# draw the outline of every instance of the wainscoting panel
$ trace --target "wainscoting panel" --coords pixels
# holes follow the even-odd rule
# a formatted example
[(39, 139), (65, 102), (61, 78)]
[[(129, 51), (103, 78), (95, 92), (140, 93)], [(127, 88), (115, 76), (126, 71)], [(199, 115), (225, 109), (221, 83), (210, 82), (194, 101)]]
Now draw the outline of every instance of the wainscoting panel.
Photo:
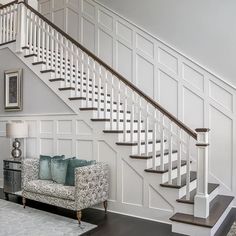
[[(73, 36), (77, 35), (73, 30), (74, 25), (69, 19), (69, 9), (74, 11), (77, 15), (79, 24), (79, 34), (76, 39), (93, 52), (101, 57), (128, 79), (134, 83), (180, 119), (185, 122), (193, 129), (200, 127), (210, 127), (210, 168), (211, 172), (210, 179), (217, 181), (221, 184), (221, 190), (223, 193), (229, 191), (233, 194), (236, 194), (236, 178), (235, 171), (226, 171), (225, 175), (219, 168), (223, 166), (232, 170), (236, 170), (236, 161), (235, 157), (236, 153), (236, 93), (235, 88), (200, 65), (195, 63), (186, 56), (166, 44), (131, 22), (93, 0), (64, 1), (64, 4), (59, 4), (57, 0), (39, 0), (40, 12), (47, 17), (51, 18), (57, 24), (62, 24), (54, 16), (56, 11), (64, 10), (64, 18), (65, 30)], [(78, 30), (77, 26), (74, 30)]]

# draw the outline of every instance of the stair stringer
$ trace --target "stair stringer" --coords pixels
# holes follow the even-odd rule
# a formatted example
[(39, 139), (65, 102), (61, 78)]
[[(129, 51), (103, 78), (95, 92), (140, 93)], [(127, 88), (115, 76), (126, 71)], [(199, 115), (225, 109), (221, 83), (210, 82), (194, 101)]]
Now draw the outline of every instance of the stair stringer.
[(180, 211), (186, 213), (193, 214), (193, 205), (177, 203), (176, 201), (179, 197), (179, 189), (164, 188), (159, 185), (161, 184), (160, 177), (163, 174), (154, 174), (145, 172), (144, 170), (147, 164), (146, 161), (133, 160), (129, 157), (133, 152), (133, 148), (128, 146), (129, 147), (120, 147), (115, 144), (119, 139), (118, 135), (114, 134), (104, 134), (103, 130), (107, 129), (105, 122), (92, 122), (91, 119), (93, 115), (93, 111), (80, 111), (77, 103), (68, 99), (68, 93), (59, 91), (57, 85), (55, 85), (49, 81), (49, 73), (43, 74), (40, 72), (40, 68), (32, 65), (33, 60), (29, 58), (25, 58), (23, 54), (19, 54), (15, 53), (15, 43), (10, 43), (12, 44), (5, 45), (0, 48), (8, 48), (30, 69), (62, 100), (83, 120), (93, 128), (94, 132), (93, 140), (99, 141), (103, 140), (111, 147), (117, 152), (117, 163), (121, 164), (122, 160), (124, 160), (131, 165), (134, 170), (143, 178), (144, 182), (144, 186), (150, 186), (162, 196), (170, 205), (173, 210), (167, 210), (150, 208), (148, 202), (145, 200), (142, 206), (137, 206), (130, 204), (122, 202), (122, 191), (121, 180), (122, 176), (117, 177), (117, 197), (116, 201), (113, 200), (109, 201), (109, 210), (111, 211), (134, 216), (172, 224), (169, 220), (170, 216), (174, 213)]

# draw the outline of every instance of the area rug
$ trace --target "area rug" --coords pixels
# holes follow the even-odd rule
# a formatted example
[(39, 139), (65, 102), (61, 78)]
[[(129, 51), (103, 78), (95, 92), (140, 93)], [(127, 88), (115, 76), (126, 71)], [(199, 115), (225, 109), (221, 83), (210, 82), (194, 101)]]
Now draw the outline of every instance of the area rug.
[(97, 226), (82, 221), (80, 227), (77, 220), (72, 219), (54, 214), (35, 209), (28, 207), (24, 209), (21, 205), (11, 202), (3, 200), (0, 200), (0, 235), (3, 236), (66, 236), (78, 236), (83, 234), (97, 227)]
[(236, 236), (236, 222), (234, 222), (233, 225), (232, 225), (230, 230), (228, 234), (226, 235), (229, 236)]

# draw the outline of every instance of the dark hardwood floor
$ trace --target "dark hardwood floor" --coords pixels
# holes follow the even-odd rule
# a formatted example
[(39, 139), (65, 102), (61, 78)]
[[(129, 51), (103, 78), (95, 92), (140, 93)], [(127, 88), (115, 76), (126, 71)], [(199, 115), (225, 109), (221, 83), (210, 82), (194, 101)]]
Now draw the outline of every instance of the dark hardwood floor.
[[(182, 236), (184, 235), (176, 234), (171, 232), (171, 225), (136, 218), (108, 212), (106, 216), (103, 211), (90, 208), (83, 210), (83, 221), (98, 225), (98, 227), (92, 231), (83, 235), (88, 236), (145, 236)], [(27, 206), (57, 214), (67, 217), (76, 219), (75, 212), (57, 207), (33, 201), (27, 200)], [(236, 218), (236, 210), (233, 209), (224, 223), (219, 232), (217, 232), (216, 236), (226, 236), (229, 229), (232, 224)], [(9, 200), (17, 203), (21, 205), (21, 197), (17, 197), (9, 194)], [(4, 194), (2, 189), (0, 189), (0, 198), (4, 200)]]

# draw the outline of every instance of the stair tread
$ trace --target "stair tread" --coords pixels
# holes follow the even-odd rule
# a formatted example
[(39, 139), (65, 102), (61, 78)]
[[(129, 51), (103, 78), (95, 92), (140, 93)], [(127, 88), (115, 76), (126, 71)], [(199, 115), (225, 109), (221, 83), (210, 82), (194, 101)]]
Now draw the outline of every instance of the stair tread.
[[(110, 121), (110, 119), (108, 118), (92, 118), (91, 121), (102, 121), (100, 122), (105, 121)], [(135, 120), (132, 122), (137, 123), (138, 123), (138, 120)], [(113, 119), (113, 122), (116, 122), (117, 120), (118, 119)], [(121, 119), (120, 118), (120, 122), (123, 122), (125, 120)], [(132, 121), (128, 119), (125, 121), (130, 122)], [(143, 123), (143, 120), (140, 122)]]
[[(124, 133), (124, 131), (122, 130), (103, 130), (104, 133)], [(145, 133), (146, 131), (145, 130), (141, 130), (141, 133)], [(127, 130), (127, 133), (131, 133), (131, 130)], [(137, 133), (138, 131), (139, 130), (134, 130), (134, 133)], [(151, 130), (149, 130), (149, 132), (154, 132)]]
[[(138, 145), (138, 142), (116, 142), (116, 144), (122, 146), (122, 145), (125, 146), (134, 146)], [(156, 143), (160, 143), (162, 141), (160, 140), (156, 140)], [(143, 141), (142, 140), (141, 145), (143, 145), (147, 142)], [(154, 142), (152, 141), (148, 141), (148, 144), (152, 144)], [(166, 143), (166, 140), (165, 141)]]
[[(196, 189), (194, 189), (194, 190), (190, 192), (190, 199), (186, 199), (186, 195), (181, 198), (182, 199), (177, 199), (177, 202), (185, 203), (190, 204), (194, 204), (194, 197), (196, 194)], [(208, 183), (208, 194), (210, 194), (220, 185), (218, 184), (212, 183)]]
[[(161, 166), (157, 166), (154, 170), (154, 168), (145, 169), (146, 172), (155, 173), (161, 173), (159, 174), (165, 173), (169, 171), (169, 167), (167, 162), (165, 165), (164, 163), (164, 170), (161, 170), (160, 167)], [(178, 165), (177, 159), (176, 161), (173, 161), (172, 164), (172, 170), (177, 169)], [(187, 165), (186, 164), (187, 162), (185, 160), (181, 160), (181, 166)]]
[(219, 195), (218, 195), (211, 201), (210, 206), (210, 210), (209, 215), (206, 219), (204, 218), (199, 218), (189, 214), (179, 213), (174, 214), (170, 219), (171, 220), (176, 222), (189, 224), (199, 226), (210, 228), (213, 228), (224, 212), (230, 204), (234, 198), (233, 196)]
[[(186, 174), (183, 174), (181, 177), (181, 185), (178, 185), (177, 182), (177, 178), (176, 178), (172, 180), (172, 184), (170, 184), (167, 182), (163, 184), (159, 184), (163, 187), (176, 188), (180, 189), (178, 188), (181, 188), (186, 185)], [(191, 182), (197, 179), (197, 175), (196, 171), (191, 171), (190, 174), (190, 182)]]
[[(140, 155), (130, 155), (131, 158), (136, 159), (151, 159), (153, 157), (151, 152), (149, 155), (144, 155), (146, 154)], [(167, 149), (165, 150), (164, 151), (164, 155), (168, 155), (169, 154), (169, 150)], [(162, 154), (161, 153), (159, 150), (156, 154), (156, 157), (158, 157)], [(178, 152), (177, 150), (173, 150), (172, 152), (173, 154)]]

